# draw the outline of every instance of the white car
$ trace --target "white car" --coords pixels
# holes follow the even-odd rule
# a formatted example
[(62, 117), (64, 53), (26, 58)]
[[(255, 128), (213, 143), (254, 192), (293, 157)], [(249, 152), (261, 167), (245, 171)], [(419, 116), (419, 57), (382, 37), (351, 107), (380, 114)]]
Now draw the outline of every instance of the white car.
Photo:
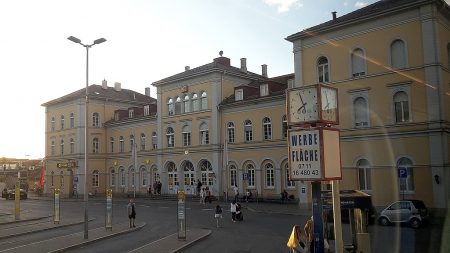
[(409, 224), (413, 228), (419, 228), (428, 218), (428, 210), (425, 205), (423, 201), (419, 200), (400, 200), (402, 201), (397, 201), (391, 204), (382, 211), (378, 219), (379, 223), (384, 226), (389, 225), (393, 223), (405, 223)]

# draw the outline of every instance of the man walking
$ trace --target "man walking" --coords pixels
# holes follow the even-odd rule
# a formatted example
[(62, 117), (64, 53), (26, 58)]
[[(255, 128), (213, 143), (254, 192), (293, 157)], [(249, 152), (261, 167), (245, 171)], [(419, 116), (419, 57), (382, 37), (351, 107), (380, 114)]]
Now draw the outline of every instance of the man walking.
[(130, 228), (135, 227), (136, 209), (135, 205), (133, 201), (133, 199), (130, 199), (128, 204), (127, 207), (128, 214), (130, 226)]

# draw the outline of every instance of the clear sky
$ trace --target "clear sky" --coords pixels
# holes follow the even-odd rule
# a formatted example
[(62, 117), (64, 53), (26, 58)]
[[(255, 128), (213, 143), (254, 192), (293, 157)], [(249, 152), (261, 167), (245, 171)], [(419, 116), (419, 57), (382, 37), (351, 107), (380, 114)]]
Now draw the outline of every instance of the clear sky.
[(234, 66), (240, 66), (240, 58), (246, 58), (249, 71), (261, 73), (261, 64), (267, 64), (269, 77), (293, 73), (293, 61), (292, 44), (283, 38), (301, 30), (331, 20), (333, 10), (340, 16), (377, 1), (374, 0), (91, 0), (2, 0), (0, 4), (0, 78), (1, 82), (0, 103), (0, 157), (21, 158), (43, 158), (45, 154), (44, 146), (45, 132), (45, 110), (41, 104), (85, 87), (85, 69), (86, 53), (85, 48), (68, 40), (67, 36), (75, 36), (87, 45), (103, 36), (108, 41), (90, 48), (89, 84), (100, 84), (104, 78), (110, 87), (116, 82), (122, 82), (122, 88), (144, 93), (145, 87), (151, 87), (151, 96), (156, 97), (156, 89), (151, 83), (183, 71), (185, 66), (193, 68), (211, 62), (222, 49)]

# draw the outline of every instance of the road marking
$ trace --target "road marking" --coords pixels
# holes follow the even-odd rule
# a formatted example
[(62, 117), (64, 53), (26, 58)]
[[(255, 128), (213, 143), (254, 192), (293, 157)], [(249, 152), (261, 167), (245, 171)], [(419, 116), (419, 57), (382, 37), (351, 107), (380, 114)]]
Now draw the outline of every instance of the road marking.
[(170, 207), (160, 207), (158, 208), (168, 209)]
[(215, 210), (211, 208), (209, 209), (200, 209), (203, 211), (210, 211)]

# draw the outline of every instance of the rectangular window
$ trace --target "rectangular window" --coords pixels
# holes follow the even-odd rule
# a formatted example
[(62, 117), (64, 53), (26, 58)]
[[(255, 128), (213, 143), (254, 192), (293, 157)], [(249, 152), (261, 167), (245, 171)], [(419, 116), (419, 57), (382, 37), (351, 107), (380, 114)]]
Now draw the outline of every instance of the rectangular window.
[(235, 90), (235, 101), (239, 101), (243, 100), (243, 89), (239, 89)]
[(145, 105), (144, 108), (144, 116), (146, 116), (150, 115), (150, 112), (149, 105)]
[(92, 179), (92, 186), (95, 187), (99, 187), (99, 175), (98, 173), (94, 173)]
[(189, 133), (183, 133), (183, 146), (190, 146), (191, 144), (191, 134)]
[(235, 169), (233, 170), (231, 170), (230, 173), (230, 184), (231, 186), (235, 186), (237, 183), (237, 176), (236, 172), (237, 173)]
[(399, 101), (401, 102), (396, 102), (394, 103), (396, 119), (396, 122), (405, 122), (409, 121), (409, 114), (408, 101)]
[(129, 110), (129, 118), (134, 118), (134, 110)]
[(269, 94), (268, 84), (264, 84), (260, 85), (260, 94), (261, 98), (263, 96), (268, 96)]
[(201, 145), (205, 145), (209, 144), (209, 131), (207, 130), (202, 130), (201, 132), (200, 130), (201, 140)]
[(269, 187), (274, 187), (274, 173), (273, 169), (267, 169), (266, 172), (266, 186)]
[(250, 187), (254, 187), (255, 185), (255, 170), (253, 169), (249, 170), (248, 171), (248, 186)]

